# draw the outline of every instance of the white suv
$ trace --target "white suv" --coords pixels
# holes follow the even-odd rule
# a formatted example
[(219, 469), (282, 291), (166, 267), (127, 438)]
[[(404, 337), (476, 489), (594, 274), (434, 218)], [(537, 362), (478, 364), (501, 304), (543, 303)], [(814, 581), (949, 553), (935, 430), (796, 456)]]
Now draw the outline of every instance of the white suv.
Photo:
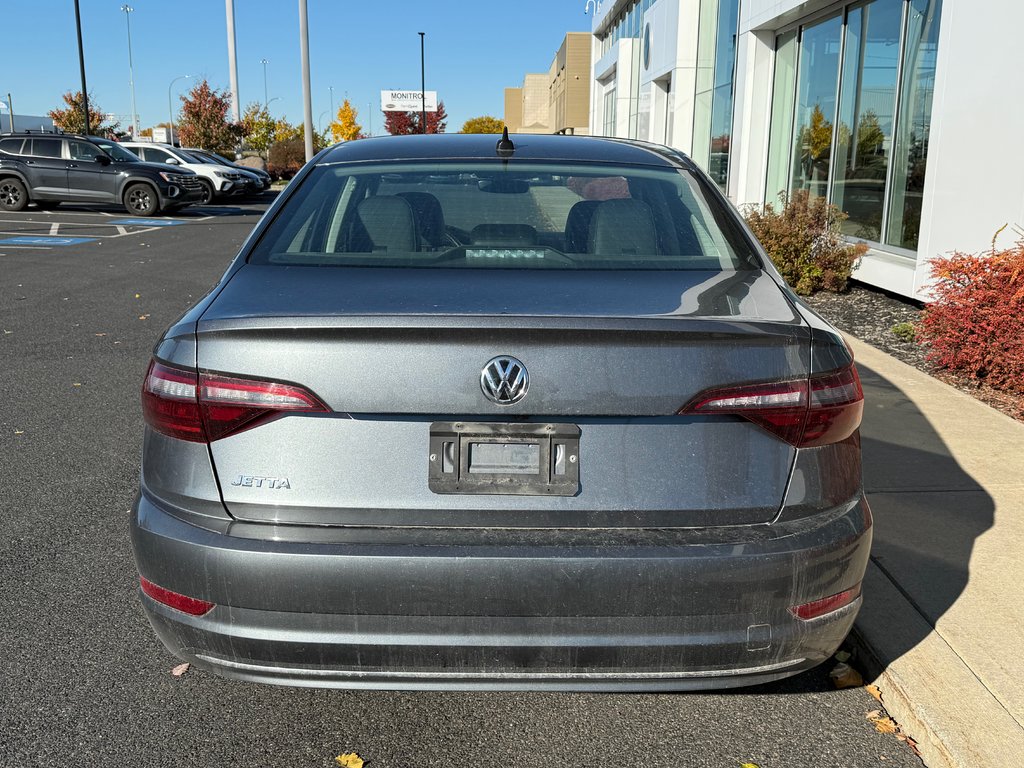
[(125, 142), (121, 145), (140, 157), (144, 161), (154, 163), (166, 163), (191, 170), (201, 177), (200, 182), (203, 189), (203, 197), (198, 204), (209, 203), (216, 199), (245, 193), (243, 175), (235, 169), (199, 161), (185, 151), (167, 144), (144, 142)]

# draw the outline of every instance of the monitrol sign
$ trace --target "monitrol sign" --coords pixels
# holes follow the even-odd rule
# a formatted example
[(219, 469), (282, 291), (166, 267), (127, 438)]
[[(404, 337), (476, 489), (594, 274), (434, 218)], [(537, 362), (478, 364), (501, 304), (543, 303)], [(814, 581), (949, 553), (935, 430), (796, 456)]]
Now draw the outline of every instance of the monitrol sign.
[(387, 112), (420, 112), (423, 108), (423, 95), (425, 92), (426, 112), (437, 112), (438, 97), (436, 91), (404, 90), (382, 90), (381, 95), (381, 110)]

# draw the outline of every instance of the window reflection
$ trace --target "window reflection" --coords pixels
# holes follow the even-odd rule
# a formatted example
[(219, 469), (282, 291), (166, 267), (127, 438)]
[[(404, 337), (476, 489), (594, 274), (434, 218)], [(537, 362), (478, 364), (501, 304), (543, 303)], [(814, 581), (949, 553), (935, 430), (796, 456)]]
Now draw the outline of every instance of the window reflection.
[(935, 73), (941, 4), (940, 0), (911, 0), (907, 25), (907, 40), (901, 96), (901, 111), (895, 150), (890, 215), (886, 243), (915, 250), (918, 244), (935, 79)]
[(812, 198), (827, 196), (837, 90), (842, 27), (842, 18), (836, 16), (804, 29), (801, 40), (797, 95), (797, 115), (793, 156), (792, 190), (807, 190)]
[(886, 180), (894, 126), (903, 0), (877, 0), (867, 5), (852, 9), (847, 20), (840, 114), (836, 139), (837, 149), (832, 202), (850, 216), (843, 224), (844, 234), (876, 241), (881, 240)]

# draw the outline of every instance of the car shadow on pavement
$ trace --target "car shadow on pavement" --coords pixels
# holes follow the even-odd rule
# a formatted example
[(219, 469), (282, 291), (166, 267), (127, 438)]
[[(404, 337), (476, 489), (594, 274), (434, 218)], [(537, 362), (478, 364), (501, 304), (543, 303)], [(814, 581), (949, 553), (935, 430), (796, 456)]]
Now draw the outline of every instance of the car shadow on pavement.
[[(962, 468), (924, 414), (896, 384), (861, 364), (857, 365), (864, 389), (865, 409), (861, 429), (864, 485), (874, 518), (872, 562), (908, 601), (918, 616), (907, 616), (906, 626), (892, 627), (887, 639), (886, 662), (891, 663), (916, 647), (963, 593), (970, 577), (970, 561), (976, 539), (994, 525), (995, 502), (982, 486)], [(820, 668), (779, 682), (751, 688), (746, 692), (799, 693), (832, 688)], [(858, 622), (892, 607), (873, 602), (881, 597), (866, 589)]]
[[(970, 577), (970, 560), (976, 539), (994, 525), (995, 502), (985, 489), (962, 468), (933, 427), (912, 401), (897, 385), (864, 366), (858, 366), (865, 391), (865, 412), (862, 428), (862, 442), (865, 486), (875, 519), (872, 560), (933, 628), (961, 595)], [(925, 638), (908, 635), (897, 653), (900, 657)], [(865, 611), (871, 611), (871, 594), (865, 595)]]

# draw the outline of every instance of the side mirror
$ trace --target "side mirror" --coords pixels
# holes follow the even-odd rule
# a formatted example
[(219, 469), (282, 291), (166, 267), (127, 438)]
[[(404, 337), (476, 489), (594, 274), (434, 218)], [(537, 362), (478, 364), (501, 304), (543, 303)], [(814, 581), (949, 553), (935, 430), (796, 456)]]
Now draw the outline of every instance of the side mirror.
[(112, 160), (109, 156), (104, 154), (100, 154), (95, 157), (95, 162), (96, 162), (104, 166), (107, 166), (111, 164)]
[(167, 163), (165, 164), (175, 165), (179, 165), (181, 164), (179, 160), (175, 158), (168, 158), (165, 162)]

